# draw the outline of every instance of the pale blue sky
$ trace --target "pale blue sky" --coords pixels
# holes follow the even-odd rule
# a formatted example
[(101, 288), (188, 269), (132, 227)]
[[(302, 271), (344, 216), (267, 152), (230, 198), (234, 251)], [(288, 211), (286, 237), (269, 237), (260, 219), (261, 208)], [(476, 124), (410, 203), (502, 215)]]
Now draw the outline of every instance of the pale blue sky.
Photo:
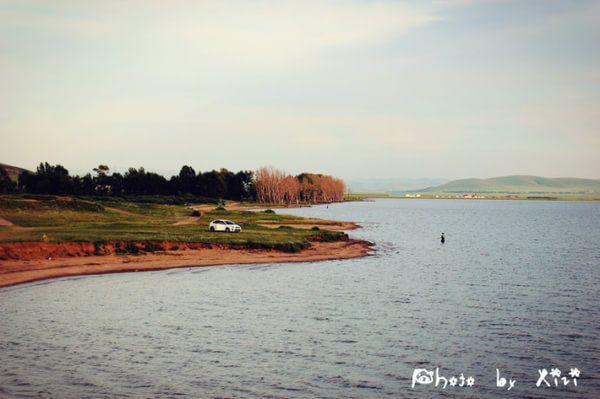
[(59, 163), (78, 173), (103, 163), (119, 169), (137, 165), (164, 173), (176, 172), (183, 163), (202, 170), (224, 167), (235, 170), (273, 165), (291, 172), (318, 171), (347, 178), (370, 177), (488, 177), (512, 174), (600, 178), (600, 1), (343, 1), (324, 2), (294, 1), (122, 1), (106, 2), (0, 0), (0, 162), (32, 168), (40, 161)]

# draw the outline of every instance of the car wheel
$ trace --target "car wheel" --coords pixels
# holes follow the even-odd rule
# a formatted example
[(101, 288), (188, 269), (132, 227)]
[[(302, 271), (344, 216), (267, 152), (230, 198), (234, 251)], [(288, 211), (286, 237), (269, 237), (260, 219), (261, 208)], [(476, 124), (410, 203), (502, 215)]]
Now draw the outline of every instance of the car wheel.
[(228, 228), (225, 229), (226, 232), (230, 232), (230, 229)]
[(214, 232), (215, 230), (214, 226), (211, 226), (210, 229), (211, 232)]

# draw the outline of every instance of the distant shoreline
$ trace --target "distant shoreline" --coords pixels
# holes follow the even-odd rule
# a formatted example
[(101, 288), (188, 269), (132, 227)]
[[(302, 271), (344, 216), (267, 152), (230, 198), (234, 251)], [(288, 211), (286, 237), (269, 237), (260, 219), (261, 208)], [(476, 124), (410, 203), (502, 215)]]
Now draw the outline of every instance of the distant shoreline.
[(497, 200), (544, 201), (600, 201), (600, 194), (571, 195), (564, 194), (560, 195), (546, 194), (548, 195), (534, 194), (503, 194), (473, 193), (457, 194), (453, 193), (431, 194), (413, 193), (401, 194), (371, 193), (357, 193), (347, 195), (346, 201), (358, 201), (368, 199), (376, 199), (380, 198), (385, 199), (453, 199), (492, 200)]

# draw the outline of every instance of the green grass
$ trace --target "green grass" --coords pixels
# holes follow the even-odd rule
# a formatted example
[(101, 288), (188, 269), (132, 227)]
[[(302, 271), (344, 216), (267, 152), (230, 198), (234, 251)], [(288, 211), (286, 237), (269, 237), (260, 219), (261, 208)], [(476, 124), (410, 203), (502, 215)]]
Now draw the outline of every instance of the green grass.
[[(62, 200), (52, 196), (15, 196), (0, 196), (0, 217), (9, 221), (22, 228), (9, 228), (5, 227), (0, 230), (0, 242), (29, 241), (41, 241), (44, 234), (50, 242), (93, 242), (98, 243), (119, 241), (126, 242), (151, 242), (150, 249), (158, 241), (191, 242), (214, 244), (225, 244), (234, 246), (256, 248), (271, 248), (293, 252), (309, 246), (310, 240), (329, 241), (341, 240), (347, 237), (344, 233), (324, 230), (317, 231), (289, 228), (273, 229), (260, 226), (259, 223), (267, 221), (284, 225), (302, 222), (302, 217), (265, 212), (214, 210), (206, 213), (189, 224), (174, 224), (179, 221), (190, 217), (192, 210), (185, 205), (132, 202), (124, 199), (105, 201), (95, 198), (72, 198), (68, 200)], [(215, 219), (230, 219), (242, 226), (242, 233), (216, 233), (208, 231), (208, 224)]]

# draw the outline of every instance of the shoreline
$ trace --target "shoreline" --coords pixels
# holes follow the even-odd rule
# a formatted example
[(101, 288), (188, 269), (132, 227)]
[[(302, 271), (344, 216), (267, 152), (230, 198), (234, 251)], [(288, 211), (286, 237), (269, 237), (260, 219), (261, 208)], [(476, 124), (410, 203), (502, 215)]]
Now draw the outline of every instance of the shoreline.
[[(351, 222), (299, 217), (271, 212), (246, 212), (256, 208), (258, 204), (231, 201), (224, 204), (227, 209), (216, 209), (213, 204), (180, 205), (158, 204), (145, 204), (120, 201), (99, 205), (92, 200), (64, 197), (24, 199), (20, 197), (7, 197), (0, 214), (0, 288), (42, 280), (72, 276), (191, 267), (243, 264), (310, 262), (365, 257), (372, 252), (373, 243), (349, 238), (343, 231), (359, 228), (358, 224)], [(243, 233), (218, 235), (207, 230), (208, 222), (214, 219), (231, 219), (245, 227)], [(290, 208), (304, 205), (280, 206), (266, 204), (265, 208)], [(62, 217), (55, 217), (58, 209)]]
[(562, 195), (558, 194), (554, 195), (550, 194), (546, 195), (505, 194), (466, 194), (438, 194), (404, 195), (393, 195), (381, 193), (356, 193), (344, 200), (348, 202), (365, 201), (372, 201), (376, 199), (392, 199), (415, 200), (422, 200), (427, 199), (432, 200), (467, 200), (502, 201), (552, 201), (557, 202), (562, 201), (569, 202), (574, 201), (589, 202), (600, 201), (600, 194)]
[(58, 258), (22, 260), (12, 259), (0, 261), (0, 288), (8, 287), (43, 280), (75, 276), (171, 269), (175, 268), (246, 264), (291, 263), (295, 263), (350, 259), (370, 256), (374, 244), (365, 240), (349, 239), (349, 240), (330, 242), (312, 242), (310, 247), (293, 253), (269, 249), (250, 249), (234, 248), (223, 245), (202, 246), (197, 248), (182, 250), (171, 250), (158, 253), (135, 255), (119, 255), (115, 254), (103, 255), (62, 257)]

